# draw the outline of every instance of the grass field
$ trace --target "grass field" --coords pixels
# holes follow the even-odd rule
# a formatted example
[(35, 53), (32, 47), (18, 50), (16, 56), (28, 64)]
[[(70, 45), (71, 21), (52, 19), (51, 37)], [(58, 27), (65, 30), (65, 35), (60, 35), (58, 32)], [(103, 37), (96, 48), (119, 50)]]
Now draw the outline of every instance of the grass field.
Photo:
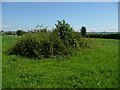
[[(58, 59), (54, 58), (38, 60), (36, 59), (29, 59), (24, 57), (13, 55), (8, 55), (4, 53), (2, 55), (2, 70), (2, 87), (5, 88), (31, 88), (29, 87), (36, 88), (117, 88), (118, 86), (118, 40), (104, 39), (95, 39), (97, 46), (91, 49), (83, 49), (78, 54), (71, 57), (62, 57)], [(18, 36), (3, 36), (2, 39), (2, 52), (4, 52), (10, 48), (17, 40)]]
[(0, 36), (0, 89), (2, 89), (2, 36)]

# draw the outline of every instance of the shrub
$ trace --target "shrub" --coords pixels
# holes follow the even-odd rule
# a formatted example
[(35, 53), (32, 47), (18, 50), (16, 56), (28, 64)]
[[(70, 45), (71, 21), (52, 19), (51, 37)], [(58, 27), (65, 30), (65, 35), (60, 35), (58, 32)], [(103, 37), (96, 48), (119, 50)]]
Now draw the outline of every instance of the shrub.
[(38, 57), (43, 54), (44, 55), (48, 54), (47, 50), (46, 52), (42, 52), (46, 49), (45, 48), (49, 46), (50, 45), (46, 43), (49, 41), (49, 35), (47, 35), (44, 33), (26, 33), (24, 36), (20, 37), (18, 41), (9, 52), (9, 54), (14, 54), (23, 56), (28, 57)]
[(28, 33), (21, 37), (20, 38), (17, 43), (13, 46), (14, 47), (10, 49), (8, 53), (10, 54), (14, 54), (23, 56), (32, 58), (32, 57), (34, 58), (47, 57), (47, 58), (51, 56), (58, 55), (62, 55), (62, 54), (66, 55), (67, 54), (67, 50), (63, 43), (62, 42), (57, 36), (55, 37), (51, 37), (51, 41), (50, 38), (50, 33), (38, 32), (36, 33)]
[(62, 41), (56, 33), (57, 32), (52, 32), (51, 39), (51, 43), (53, 50), (54, 55), (65, 55), (70, 54), (70, 52), (68, 48), (70, 47), (65, 46), (64, 42)]
[(22, 30), (17, 30), (16, 34), (19, 36), (22, 36), (25, 32)]
[(70, 25), (63, 20), (64, 21), (58, 21), (58, 24), (56, 24), (56, 28), (51, 31), (53, 32), (41, 32), (41, 29), (40, 32), (29, 32), (25, 34), (21, 37), (20, 36), (18, 42), (14, 45), (12, 49), (9, 50), (8, 54), (14, 54), (23, 56), (33, 58), (37, 58), (46, 57), (46, 58), (59, 55), (72, 55), (73, 52), (71, 51), (80, 50), (80, 48), (88, 47), (87, 46), (88, 44), (86, 40), (84, 40), (79, 33), (75, 32), (74, 31)]
[(75, 48), (77, 43), (77, 41), (74, 36), (75, 36), (75, 33), (73, 29), (69, 24), (64, 21), (66, 20), (61, 20), (63, 21), (58, 21), (58, 24), (55, 24), (56, 26), (55, 30), (52, 32), (56, 32), (56, 33), (58, 36), (62, 41), (65, 45), (66, 47), (70, 47), (71, 46)]

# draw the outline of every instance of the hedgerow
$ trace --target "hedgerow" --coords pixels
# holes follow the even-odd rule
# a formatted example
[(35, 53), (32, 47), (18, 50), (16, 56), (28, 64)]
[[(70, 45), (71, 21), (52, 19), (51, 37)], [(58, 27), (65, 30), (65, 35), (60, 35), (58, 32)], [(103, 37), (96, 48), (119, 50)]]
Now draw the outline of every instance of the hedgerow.
[(120, 33), (115, 33), (117, 34), (90, 34), (86, 35), (86, 37), (95, 38), (99, 38), (112, 39), (120, 39)]

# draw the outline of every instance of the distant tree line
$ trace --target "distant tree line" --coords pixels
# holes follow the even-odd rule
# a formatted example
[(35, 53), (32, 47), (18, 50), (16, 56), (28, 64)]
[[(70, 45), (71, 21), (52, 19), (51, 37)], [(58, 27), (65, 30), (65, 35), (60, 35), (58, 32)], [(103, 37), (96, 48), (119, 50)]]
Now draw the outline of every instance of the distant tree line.
[(2, 31), (4, 30), (0, 31), (1, 35), (15, 35), (20, 36), (24, 34), (26, 32), (22, 30), (12, 31)]
[(93, 33), (95, 34), (87, 34), (86, 37), (93, 38), (99, 38), (112, 39), (120, 39), (120, 33), (112, 34), (97, 34)]
[[(91, 38), (99, 38), (112, 39), (120, 39), (120, 33), (114, 33), (110, 34), (104, 33), (105, 34), (101, 33), (100, 34), (98, 33), (94, 33), (88, 34), (87, 32), (86, 34), (87, 30), (85, 26), (82, 26), (80, 30), (80, 32), (75, 32), (81, 35), (82, 37)], [(21, 36), (26, 33), (30, 32), (34, 33), (35, 32), (43, 32), (47, 33), (48, 32), (52, 32), (46, 28), (48, 28), (48, 26), (44, 27), (43, 25), (37, 25), (35, 29), (30, 31), (25, 32), (24, 30), (10, 31), (2, 31), (4, 30), (0, 31), (0, 35), (14, 35)]]
[(14, 31), (3, 31), (3, 29), (0, 33), (2, 34), (0, 35), (16, 35), (16, 32)]

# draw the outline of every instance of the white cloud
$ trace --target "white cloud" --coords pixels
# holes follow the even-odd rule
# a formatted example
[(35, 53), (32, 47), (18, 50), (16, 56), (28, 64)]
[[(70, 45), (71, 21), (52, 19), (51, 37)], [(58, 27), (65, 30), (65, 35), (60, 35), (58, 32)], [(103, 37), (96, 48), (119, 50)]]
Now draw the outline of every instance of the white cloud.
[(7, 28), (6, 24), (4, 27), (3, 25), (3, 28)]
[(0, 24), (0, 30), (2, 30), (2, 26)]
[(24, 30), (21, 28), (17, 28), (17, 30)]
[(111, 26), (111, 24), (107, 24), (109, 25), (105, 25), (107, 26)]
[(105, 32), (103, 31), (108, 32), (118, 32), (118, 24), (108, 24), (106, 25), (97, 27), (97, 26), (92, 27), (94, 26), (89, 27), (91, 26), (89, 26), (87, 29), (88, 32)]
[[(86, 26), (85, 24), (87, 31), (88, 32), (105, 32), (103, 31), (108, 32), (118, 32), (118, 24), (107, 24), (103, 26), (98, 26), (100, 27), (96, 26)], [(0, 29), (3, 28), (3, 30), (7, 30), (5, 31), (11, 30), (15, 30), (15, 31), (19, 29), (26, 30), (30, 30), (35, 28), (36, 27), (31, 27), (31, 25), (16, 25), (10, 22), (10, 23), (4, 25), (4, 23), (2, 27), (0, 25)], [(75, 25), (77, 26), (73, 26), (74, 30), (76, 31), (80, 31), (80, 30), (83, 25)], [(48, 29), (51, 30), (53, 29), (51, 28), (55, 28), (55, 25), (51, 25), (51, 27), (49, 24)]]
[(9, 23), (7, 24), (3, 24), (2, 26), (3, 30), (13, 30), (14, 28), (14, 27), (13, 23)]
[(19, 29), (25, 30), (29, 30), (33, 28), (31, 28), (27, 25), (17, 25), (13, 23), (9, 22), (11, 23), (3, 24), (3, 30), (6, 31), (15, 31)]
[(118, 24), (115, 24), (115, 26), (118, 26)]
[(78, 25), (73, 27), (75, 31), (80, 31), (81, 26)]
[(90, 29), (95, 30), (98, 28), (94, 27)]

